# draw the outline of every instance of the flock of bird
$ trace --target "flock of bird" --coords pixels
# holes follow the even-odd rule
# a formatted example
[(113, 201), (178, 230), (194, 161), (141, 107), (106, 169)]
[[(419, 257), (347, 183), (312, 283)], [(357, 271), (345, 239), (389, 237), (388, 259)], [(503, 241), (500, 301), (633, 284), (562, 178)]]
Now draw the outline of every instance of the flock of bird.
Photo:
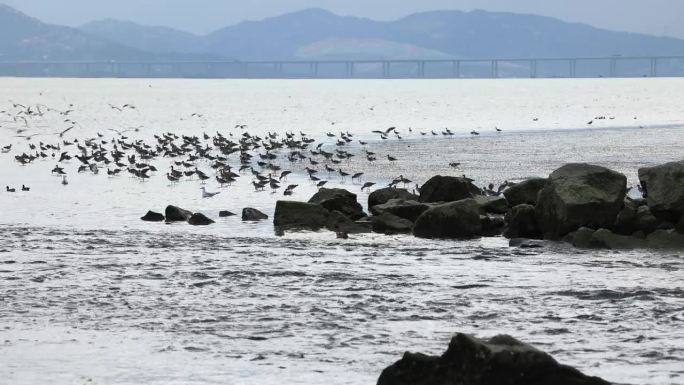
[[(282, 189), (284, 196), (292, 195), (298, 184), (283, 184), (294, 170), (299, 171), (319, 189), (335, 178), (359, 184), (361, 190), (370, 190), (377, 182), (362, 180), (364, 172), (344, 169), (354, 157), (364, 158), (368, 165), (378, 161), (378, 153), (369, 150), (367, 141), (353, 139), (354, 135), (347, 131), (327, 132), (322, 142), (303, 132), (267, 133), (262, 136), (248, 133), (246, 124), (236, 124), (234, 132), (194, 135), (180, 135), (170, 132), (153, 135), (151, 142), (133, 138), (127, 133), (138, 132), (143, 126), (124, 129), (107, 129), (114, 134), (106, 135), (98, 132), (94, 135), (79, 138), (73, 135), (73, 128), (86, 129), (71, 116), (77, 115), (73, 103), (61, 111), (41, 104), (31, 106), (12, 102), (12, 108), (0, 111), (0, 115), (10, 119), (3, 122), (16, 132), (16, 136), (26, 140), (28, 148), (14, 155), (14, 160), (25, 167), (39, 160), (57, 163), (50, 173), (61, 177), (61, 184), (68, 185), (68, 172), (104, 174), (111, 178), (125, 174), (143, 182), (156, 175), (162, 174), (172, 184), (198, 179), (203, 185), (212, 178), (220, 187), (229, 186), (246, 175), (255, 191), (264, 191), (267, 187), (274, 193)], [(58, 118), (67, 127), (55, 132), (44, 132), (36, 122), (45, 120), (46, 114)], [(381, 140), (402, 139), (402, 135), (396, 126), (374, 131)], [(454, 136), (454, 132), (446, 128), (442, 130), (415, 130), (422, 136)], [(387, 186), (408, 188), (413, 181), (401, 175), (392, 179)], [(109, 108), (116, 113), (138, 110), (132, 103), (119, 106), (108, 104)], [(492, 184), (483, 191), (497, 195), (506, 186), (507, 182), (496, 190)], [(220, 194), (201, 187), (202, 197), (210, 198)], [(0, 148), (2, 154), (16, 150), (16, 145), (10, 144)], [(391, 164), (398, 160), (397, 156), (386, 154), (385, 158)], [(459, 169), (461, 162), (449, 162), (450, 168)], [(16, 192), (15, 188), (6, 185), (6, 192)], [(202, 114), (194, 113), (189, 118), (203, 118)], [(163, 158), (168, 166), (156, 167)], [(478, 136), (481, 132), (471, 131), (471, 136)], [(28, 187), (22, 185), (22, 191), (31, 191)], [(360, 148), (355, 154), (349, 148)], [(408, 128), (409, 135), (414, 133), (413, 128)], [(53, 139), (35, 140), (46, 136)], [(71, 166), (74, 170), (67, 171), (66, 166)], [(416, 183), (413, 191), (420, 191)], [(495, 126), (496, 133), (503, 131)], [(349, 146), (358, 142), (359, 146)]]

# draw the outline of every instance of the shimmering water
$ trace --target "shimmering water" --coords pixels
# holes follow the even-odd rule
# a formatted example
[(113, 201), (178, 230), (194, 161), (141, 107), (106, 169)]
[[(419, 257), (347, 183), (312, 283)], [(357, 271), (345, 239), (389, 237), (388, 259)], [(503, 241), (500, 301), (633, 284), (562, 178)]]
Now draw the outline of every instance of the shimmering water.
[[(0, 155), (0, 181), (10, 186), (30, 185), (31, 192), (0, 195), (0, 383), (195, 384), (356, 384), (373, 383), (383, 368), (397, 360), (405, 350), (441, 353), (456, 330), (484, 336), (507, 332), (552, 353), (560, 361), (622, 384), (684, 384), (684, 319), (683, 258), (680, 254), (647, 252), (585, 252), (554, 244), (539, 250), (510, 249), (502, 237), (470, 241), (427, 241), (405, 236), (360, 235), (341, 242), (331, 233), (298, 233), (276, 236), (270, 223), (244, 224), (236, 217), (218, 219), (219, 210), (238, 212), (247, 205), (271, 213), (282, 193), (254, 192), (247, 173), (233, 186), (221, 188), (212, 180), (205, 186), (221, 195), (202, 200), (197, 179), (171, 185), (164, 176), (169, 160), (152, 161), (161, 171), (144, 183), (125, 176), (77, 174), (78, 161), (65, 162), (69, 185), (50, 175), (54, 160), (19, 166), (12, 156), (28, 150), (27, 140), (14, 137), (17, 129), (27, 129), (23, 134), (58, 132), (69, 126), (60, 114), (48, 113), (25, 124), (0, 115), (0, 145), (14, 144), (10, 153)], [(141, 128), (126, 135), (150, 141), (153, 135), (168, 131), (187, 134), (243, 133), (235, 124), (247, 124), (250, 134), (305, 132), (332, 150), (337, 146), (325, 133), (351, 132), (356, 140), (343, 148), (358, 155), (338, 166), (382, 185), (400, 174), (420, 184), (434, 174), (466, 174), (482, 185), (546, 174), (566, 162), (584, 161), (602, 164), (625, 173), (634, 184), (638, 167), (682, 158), (684, 146), (684, 80), (667, 79), (444, 81), (217, 81), (0, 79), (0, 110), (13, 111), (12, 103), (41, 104), (64, 111), (73, 103), (71, 118), (80, 123), (64, 139), (115, 135), (110, 129)], [(169, 203), (207, 214), (218, 222), (207, 228), (143, 223), (137, 219), (149, 209), (160, 211)], [(293, 199), (307, 200), (316, 189), (303, 175), (304, 164), (289, 164), (279, 152), (278, 164), (294, 172), (287, 183), (299, 184)], [(359, 183), (320, 171), (330, 185), (351, 189), (365, 202)], [(369, 131), (396, 126), (402, 138), (380, 139)], [(378, 162), (368, 163), (363, 155), (364, 149), (378, 153)], [(58, 143), (57, 136), (36, 136), (32, 142)], [(119, 112), (109, 105), (133, 104), (138, 108)], [(447, 137), (440, 133), (447, 127), (457, 135)], [(450, 169), (448, 162), (462, 162), (460, 169)], [(395, 163), (386, 160), (387, 153), (399, 158)], [(209, 171), (209, 163), (198, 163), (198, 168)]]

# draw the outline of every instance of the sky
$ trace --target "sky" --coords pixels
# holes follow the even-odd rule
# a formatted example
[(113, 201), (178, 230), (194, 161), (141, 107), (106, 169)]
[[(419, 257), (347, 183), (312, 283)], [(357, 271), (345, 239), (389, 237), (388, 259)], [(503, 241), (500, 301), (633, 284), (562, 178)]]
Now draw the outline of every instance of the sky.
[(365, 17), (378, 20), (396, 19), (416, 12), (432, 10), (453, 9), (466, 11), (476, 9), (536, 14), (553, 17), (572, 22), (580, 22), (607, 29), (669, 36), (684, 38), (684, 0), (238, 0), (0, 0), (9, 5), (49, 23), (78, 26), (90, 21), (106, 18), (128, 20), (143, 24), (167, 26), (200, 34), (204, 34), (244, 20), (255, 20), (313, 7), (323, 8), (338, 14)]

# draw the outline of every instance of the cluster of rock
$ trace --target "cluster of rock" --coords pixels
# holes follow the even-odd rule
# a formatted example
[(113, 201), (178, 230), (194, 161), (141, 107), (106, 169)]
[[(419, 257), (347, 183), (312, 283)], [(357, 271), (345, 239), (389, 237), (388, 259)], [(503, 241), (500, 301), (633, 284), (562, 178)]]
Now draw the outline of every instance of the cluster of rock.
[[(165, 210), (165, 214), (157, 213), (153, 211), (149, 211), (140, 219), (147, 222), (164, 222), (168, 223), (181, 222), (186, 222), (191, 225), (196, 226), (204, 226), (212, 224), (216, 222), (205, 215), (201, 213), (194, 213), (190, 211), (173, 205), (168, 205)], [(256, 221), (268, 219), (268, 215), (265, 214), (256, 209), (250, 208), (244, 208), (242, 212), (242, 217), (243, 221)], [(228, 217), (236, 215), (229, 211), (219, 211), (219, 217)]]
[(434, 176), (421, 187), (419, 196), (398, 188), (379, 189), (370, 194), (368, 201), (370, 215), (365, 214), (354, 193), (341, 189), (322, 189), (307, 202), (277, 201), (273, 224), (277, 227), (316, 230), (325, 228), (340, 233), (378, 232), (388, 234), (406, 233), (423, 238), (458, 239), (502, 235), (513, 240), (511, 244), (522, 244), (520, 238), (558, 241), (563, 240), (582, 248), (684, 248), (684, 161), (639, 169), (639, 177), (645, 198), (634, 198), (627, 196), (627, 178), (622, 174), (601, 166), (579, 163), (567, 164), (551, 173), (549, 177), (529, 179), (507, 188), (501, 196), (486, 195), (466, 177)]
[(500, 335), (485, 341), (465, 334), (457, 334), (452, 339), (446, 352), (441, 356), (429, 356), (418, 353), (405, 353), (402, 359), (384, 370), (378, 380), (377, 385), (491, 385), (495, 384), (508, 385), (608, 385), (609, 383), (597, 377), (590, 377), (571, 367), (560, 364), (548, 354), (507, 335)]

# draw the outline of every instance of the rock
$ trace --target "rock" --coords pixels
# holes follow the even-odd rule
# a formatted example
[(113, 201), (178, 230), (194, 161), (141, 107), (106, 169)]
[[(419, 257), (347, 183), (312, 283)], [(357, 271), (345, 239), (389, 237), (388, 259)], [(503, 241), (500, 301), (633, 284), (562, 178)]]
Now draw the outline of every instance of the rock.
[(536, 205), (538, 200), (538, 195), (541, 190), (548, 185), (548, 179), (544, 178), (532, 178), (516, 184), (506, 189), (503, 193), (508, 203), (512, 207), (522, 204)]
[(413, 234), (418, 237), (425, 238), (469, 238), (480, 235), (482, 231), (482, 226), (480, 216), (479, 206), (474, 199), (466, 199), (458, 201), (444, 204), (432, 207), (423, 213), (417, 220), (414, 225)]
[(638, 176), (641, 184), (644, 190), (644, 194), (648, 205), (654, 215), (660, 219), (669, 221), (675, 223), (684, 215), (684, 161), (678, 161), (652, 167), (642, 168), (638, 170)]
[(503, 233), (504, 236), (508, 238), (529, 238), (536, 239), (541, 238), (541, 234), (538, 228), (534, 206), (527, 204), (523, 204), (513, 207), (505, 216), (506, 227)]
[(639, 239), (634, 237), (616, 234), (607, 229), (599, 229), (593, 233), (589, 242), (591, 248), (601, 248), (615, 250), (629, 250), (641, 248), (645, 248), (646, 244), (643, 239)]
[(336, 232), (341, 232), (349, 234), (356, 234), (369, 233), (373, 230), (370, 222), (354, 221), (338, 211), (334, 211), (329, 214), (325, 227), (329, 230)]
[(616, 221), (612, 228), (615, 233), (623, 235), (628, 235), (633, 233), (636, 229), (635, 221), (637, 212), (637, 210), (639, 207), (636, 202), (628, 198), (624, 200), (623, 206), (621, 210), (616, 217)]
[(542, 248), (544, 245), (544, 241), (524, 238), (513, 238), (509, 240), (509, 247), (528, 248), (526, 249), (537, 248)]
[(159, 213), (154, 212), (152, 211), (148, 211), (145, 216), (139, 218), (143, 221), (152, 222), (160, 222), (165, 220), (165, 216)]
[(325, 227), (331, 212), (319, 205), (310, 203), (290, 201), (277, 201), (274, 216), (274, 225), (280, 227), (306, 229), (315, 231)]
[(413, 222), (409, 220), (402, 218), (387, 212), (377, 216), (370, 217), (369, 220), (372, 225), (373, 232), (388, 234), (407, 234), (411, 233), (413, 226)]
[(457, 201), (482, 195), (480, 189), (469, 180), (465, 178), (438, 175), (433, 177), (424, 184), (420, 189), (420, 202), (450, 202)]
[(576, 163), (564, 165), (549, 176), (549, 184), (540, 191), (537, 204), (535, 208), (538, 226), (546, 239), (559, 239), (564, 235), (583, 226), (595, 228), (608, 228), (612, 227), (623, 205), (626, 189), (626, 176), (603, 167), (587, 164)]
[(187, 210), (185, 210), (176, 206), (170, 205), (166, 207), (165, 212), (166, 222), (188, 221), (192, 217), (193, 213)]
[(453, 337), (446, 352), (441, 356), (429, 356), (417, 353), (405, 353), (402, 359), (384, 370), (378, 380), (377, 385), (609, 385), (609, 383), (597, 377), (590, 377), (571, 367), (560, 364), (549, 355), (508, 335), (500, 335), (486, 340), (459, 333)]
[(209, 225), (215, 223), (213, 220), (205, 216), (204, 214), (200, 213), (194, 213), (188, 221), (189, 224), (195, 226), (204, 226)]
[(652, 213), (648, 206), (639, 206), (636, 211), (633, 224), (633, 231), (642, 231), (646, 234), (649, 234), (653, 232), (658, 229), (661, 223)]
[(480, 205), (482, 214), (483, 213), (502, 214), (506, 214), (508, 210), (509, 206), (507, 201), (505, 197), (501, 196), (477, 196), (473, 199)]
[(392, 199), (398, 199), (418, 201), (419, 197), (416, 195), (411, 193), (405, 189), (395, 188), (388, 188), (390, 187), (376, 190), (371, 193), (368, 198), (368, 207), (369, 209), (377, 205), (380, 205), (385, 203)]
[(649, 247), (654, 249), (675, 250), (684, 250), (684, 235), (679, 233), (674, 230), (657, 230), (652, 233), (645, 238)]
[(384, 203), (370, 207), (370, 210), (373, 215), (379, 215), (386, 212), (408, 220), (412, 222), (416, 221), (418, 217), (430, 207), (428, 204), (418, 202), (414, 200), (395, 199), (391, 199)]
[(487, 237), (493, 237), (501, 235), (503, 229), (505, 225), (504, 217), (500, 215), (480, 215), (480, 219), (482, 227), (481, 235)]
[(588, 249), (592, 247), (591, 242), (592, 237), (595, 231), (596, 230), (586, 227), (580, 227), (574, 234), (572, 238), (572, 243), (574, 247), (585, 249)]
[(229, 217), (237, 215), (231, 212), (226, 210), (225, 210), (219, 212), (219, 217), (223, 218), (228, 217)]
[(357, 195), (343, 189), (333, 189), (321, 188), (309, 201), (309, 203), (318, 204), (330, 211), (338, 211), (342, 213), (353, 220), (357, 220), (366, 216), (361, 205), (357, 201)]
[(242, 211), (242, 220), (245, 221), (258, 221), (268, 219), (268, 215), (267, 215), (256, 209), (252, 208), (244, 208)]

